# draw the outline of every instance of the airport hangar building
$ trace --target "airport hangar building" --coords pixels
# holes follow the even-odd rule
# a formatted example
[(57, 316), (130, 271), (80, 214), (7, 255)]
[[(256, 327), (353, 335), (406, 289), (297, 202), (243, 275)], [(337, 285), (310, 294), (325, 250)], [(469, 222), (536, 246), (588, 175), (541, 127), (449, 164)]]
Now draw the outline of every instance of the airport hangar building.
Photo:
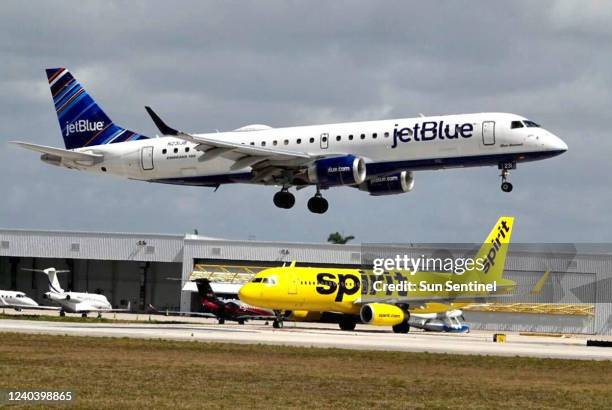
[[(278, 266), (293, 260), (305, 265), (360, 267), (364, 246), (344, 245), (225, 240), (189, 234), (184, 235), (12, 230), (0, 228), (0, 289), (23, 291), (41, 304), (48, 304), (43, 297), (48, 290), (48, 281), (43, 273), (22, 270), (52, 267), (71, 271), (60, 275), (60, 284), (67, 290), (95, 292), (105, 294), (115, 308), (125, 308), (129, 301), (133, 310), (144, 311), (150, 304), (161, 310), (199, 310), (197, 297), (194, 293), (182, 290), (182, 284), (195, 274), (243, 280), (265, 267)], [(465, 321), (475, 329), (612, 335), (612, 254), (602, 253), (576, 257), (559, 272), (552, 272), (545, 288), (531, 300), (522, 299), (517, 304), (508, 298), (502, 303), (471, 308), (465, 311)], [(555, 269), (542, 266), (542, 256), (523, 251), (510, 254), (506, 262), (506, 276), (521, 283), (527, 292), (537, 284), (544, 271)], [(546, 294), (547, 301), (555, 300), (556, 304), (542, 303), (542, 293)], [(415, 256), (422, 254), (422, 250), (415, 250)]]

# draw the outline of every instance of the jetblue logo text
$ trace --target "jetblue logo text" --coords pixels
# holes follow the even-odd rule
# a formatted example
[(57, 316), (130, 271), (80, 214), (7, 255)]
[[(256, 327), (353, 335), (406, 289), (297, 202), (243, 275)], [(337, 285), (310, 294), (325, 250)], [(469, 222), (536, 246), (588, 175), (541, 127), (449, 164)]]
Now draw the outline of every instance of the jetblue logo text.
[(101, 131), (104, 127), (104, 122), (101, 121), (93, 122), (86, 120), (79, 120), (72, 123), (66, 123), (66, 132), (65, 136), (68, 136), (72, 134), (82, 132), (86, 132)]
[(397, 125), (393, 132), (393, 144), (391, 148), (396, 148), (399, 142), (422, 141), (429, 141), (437, 139), (458, 139), (460, 136), (464, 138), (469, 138), (473, 136), (474, 127), (471, 123), (457, 124), (453, 125), (445, 124), (443, 120), (438, 122), (432, 121), (426, 121), (421, 124), (417, 123), (412, 128), (408, 127), (398, 129)]

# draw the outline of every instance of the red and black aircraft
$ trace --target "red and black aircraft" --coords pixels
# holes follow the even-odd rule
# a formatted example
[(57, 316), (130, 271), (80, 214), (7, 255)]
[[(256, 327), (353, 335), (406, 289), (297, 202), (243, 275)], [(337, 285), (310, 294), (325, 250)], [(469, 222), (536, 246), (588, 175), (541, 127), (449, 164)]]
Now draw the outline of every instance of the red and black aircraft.
[(213, 290), (208, 279), (195, 279), (202, 308), (202, 312), (167, 311), (160, 311), (153, 306), (149, 305), (148, 313), (171, 315), (200, 316), (203, 317), (214, 317), (218, 319), (219, 324), (224, 324), (226, 320), (235, 321), (241, 324), (248, 320), (256, 319), (265, 320), (269, 319), (273, 320), (277, 317), (272, 310), (254, 307), (243, 302), (238, 299), (226, 299), (218, 297)]

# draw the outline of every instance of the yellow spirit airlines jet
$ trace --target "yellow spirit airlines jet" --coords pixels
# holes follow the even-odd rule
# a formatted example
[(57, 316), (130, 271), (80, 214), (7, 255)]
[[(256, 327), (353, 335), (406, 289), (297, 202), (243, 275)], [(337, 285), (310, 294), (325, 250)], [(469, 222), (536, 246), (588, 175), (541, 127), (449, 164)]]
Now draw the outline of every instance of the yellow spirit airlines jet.
[(386, 271), (378, 275), (358, 269), (303, 267), (297, 267), (293, 261), (289, 267), (270, 268), (259, 273), (239, 290), (239, 298), (249, 304), (274, 310), (277, 317), (273, 327), (282, 327), (282, 318), (285, 311), (306, 315), (310, 312), (332, 312), (341, 314), (340, 329), (352, 331), (357, 323), (385, 326), (391, 326), (396, 333), (408, 333), (411, 312), (416, 315), (449, 311), (467, 302), (506, 294), (517, 285), (514, 281), (503, 278), (506, 255), (511, 236), (514, 218), (503, 216), (498, 221), (473, 259), (473, 263), (461, 274), (450, 272), (395, 270), (391, 272)]

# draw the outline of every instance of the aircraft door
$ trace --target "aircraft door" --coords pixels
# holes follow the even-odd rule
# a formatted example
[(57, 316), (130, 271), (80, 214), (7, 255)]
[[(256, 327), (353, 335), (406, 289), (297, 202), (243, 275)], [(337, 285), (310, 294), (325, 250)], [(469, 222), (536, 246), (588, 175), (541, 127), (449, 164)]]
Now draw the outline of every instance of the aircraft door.
[(483, 145), (485, 145), (490, 146), (495, 144), (495, 122), (493, 121), (486, 121), (482, 123), (482, 133)]
[(153, 162), (153, 147), (151, 146), (146, 146), (148, 147), (143, 147), (141, 151), (141, 161), (142, 169), (145, 170), (153, 170), (154, 167)]
[(329, 134), (327, 133), (322, 133), (320, 136), (320, 145), (321, 149), (326, 149), (328, 148), (329, 140)]
[(293, 295), (297, 294), (297, 290), (298, 280), (297, 274), (292, 272), (289, 276), (288, 290), (288, 294)]

